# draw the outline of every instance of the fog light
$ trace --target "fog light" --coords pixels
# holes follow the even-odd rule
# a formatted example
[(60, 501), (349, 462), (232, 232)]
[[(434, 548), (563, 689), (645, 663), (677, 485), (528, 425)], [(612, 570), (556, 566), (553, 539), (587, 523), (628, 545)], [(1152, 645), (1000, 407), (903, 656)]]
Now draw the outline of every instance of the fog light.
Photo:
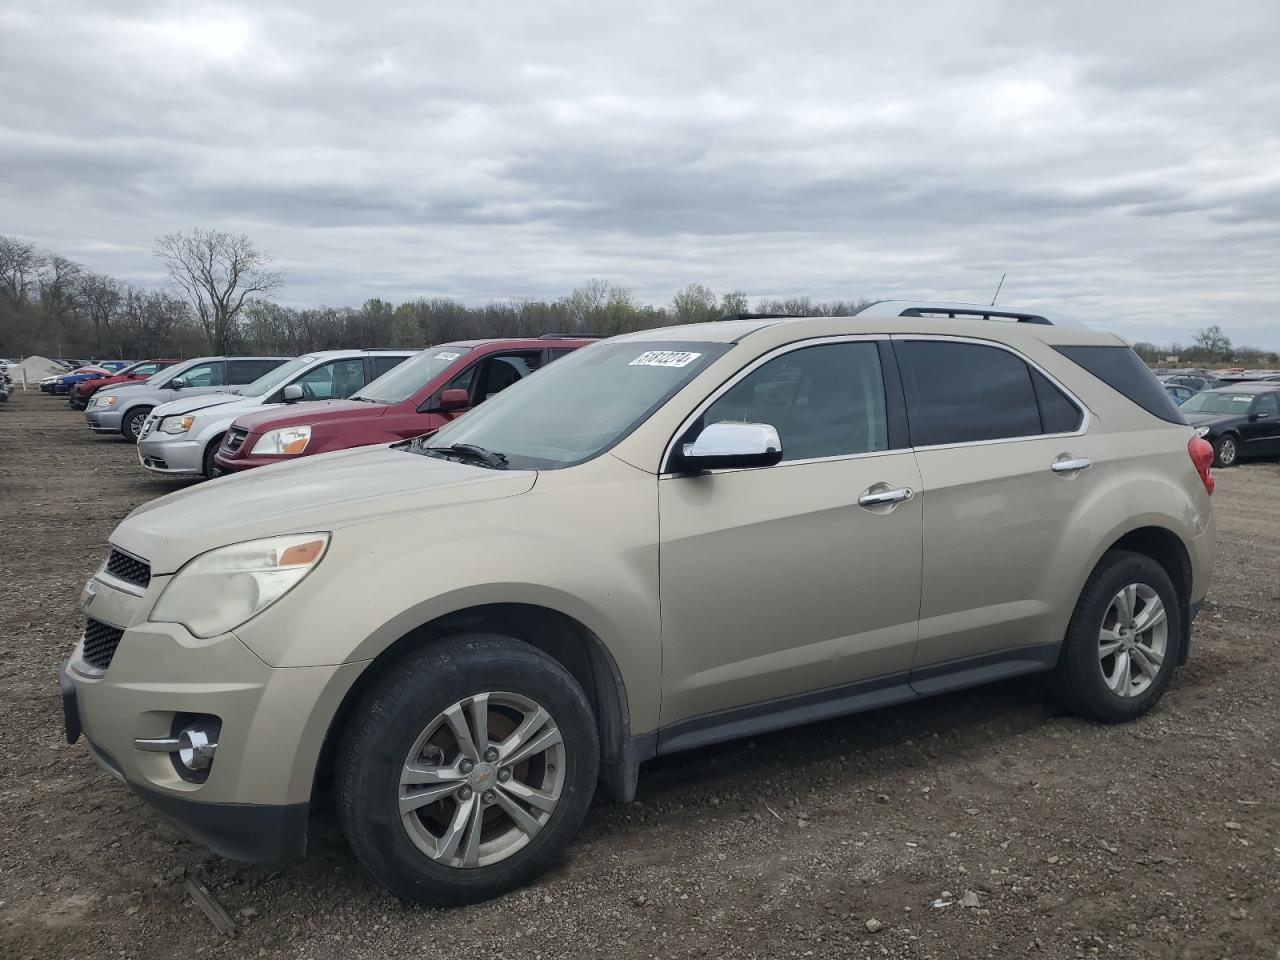
[(184, 728), (178, 735), (179, 746), (176, 752), (179, 760), (185, 768), (194, 772), (207, 770), (211, 765), (217, 746), (216, 740), (211, 741), (207, 730), (198, 723)]
[(162, 738), (139, 738), (134, 741), (135, 748), (142, 751), (167, 753), (175, 770), (185, 780), (195, 783), (202, 783), (207, 779), (217, 747), (221, 726), (221, 719), (214, 715), (178, 714), (173, 719), (171, 728), (174, 732), (171, 736)]

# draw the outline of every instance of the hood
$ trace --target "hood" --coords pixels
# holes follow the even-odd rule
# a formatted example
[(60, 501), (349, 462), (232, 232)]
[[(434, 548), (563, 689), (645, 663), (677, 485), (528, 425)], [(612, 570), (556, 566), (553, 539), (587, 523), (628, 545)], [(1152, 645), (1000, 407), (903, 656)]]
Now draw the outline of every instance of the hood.
[(419, 517), (426, 511), (505, 498), (530, 491), (537, 477), (536, 471), (500, 471), (414, 454), (383, 445), (335, 452), (230, 475), (153, 500), (134, 510), (113, 532), (110, 542), (149, 561), (156, 575), (172, 573), (196, 555), (228, 544), (289, 533), (329, 531), (402, 512)]
[(362, 401), (342, 400), (333, 400), (290, 405), (283, 409), (277, 407), (237, 418), (236, 425), (258, 435), (270, 430), (302, 424), (315, 426), (327, 423), (369, 418), (383, 415), (392, 406)]
[(212, 407), (223, 406), (238, 403), (246, 407), (256, 408), (261, 402), (261, 397), (248, 398), (232, 393), (217, 393), (177, 399), (158, 405), (153, 412), (158, 416), (177, 415), (192, 413)]

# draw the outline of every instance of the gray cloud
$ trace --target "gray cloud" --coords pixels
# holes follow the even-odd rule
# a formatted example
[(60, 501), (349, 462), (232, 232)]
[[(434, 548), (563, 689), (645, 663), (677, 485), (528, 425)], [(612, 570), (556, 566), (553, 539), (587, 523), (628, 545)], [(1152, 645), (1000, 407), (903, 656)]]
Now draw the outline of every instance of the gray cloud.
[(284, 1), (270, 4), (90, 3), (0, 8), (0, 228), (130, 280), (158, 281), (150, 245), (156, 234), (196, 225), (248, 231), (288, 270), (282, 299), (302, 305), (441, 294), (468, 299), (558, 295), (590, 276), (606, 277), (657, 303), (691, 280), (760, 296), (988, 298), (1002, 272), (1010, 273), (1001, 299), (1072, 314), (1137, 339), (1182, 340), (1203, 324), (1219, 322), (1239, 341), (1280, 348), (1280, 128), (1280, 74), (1273, 66), (1280, 25), (1271, 0), (1180, 4), (917, 3), (892, 10), (881, 4), (660, 2), (627, 6), (576, 3), (435, 5), (406, 2), (371, 5)]

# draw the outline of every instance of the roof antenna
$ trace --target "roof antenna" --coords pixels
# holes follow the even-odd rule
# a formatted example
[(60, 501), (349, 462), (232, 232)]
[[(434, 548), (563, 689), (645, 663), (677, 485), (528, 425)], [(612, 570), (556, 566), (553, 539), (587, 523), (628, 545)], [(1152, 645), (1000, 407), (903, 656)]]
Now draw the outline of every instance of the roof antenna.
[(1003, 273), (992, 300), (990, 306), (994, 306), (998, 297), (1007, 273)]

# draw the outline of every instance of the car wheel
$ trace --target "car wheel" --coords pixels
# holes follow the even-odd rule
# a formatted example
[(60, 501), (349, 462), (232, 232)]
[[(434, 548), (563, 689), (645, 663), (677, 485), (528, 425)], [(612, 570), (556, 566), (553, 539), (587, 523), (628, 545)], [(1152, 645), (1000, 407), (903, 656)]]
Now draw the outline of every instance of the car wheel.
[(205, 478), (211, 479), (218, 475), (218, 471), (214, 459), (216, 453), (222, 442), (223, 434), (216, 437), (207, 445), (202, 458), (202, 472)]
[(527, 643), (498, 635), (472, 634), (446, 638), (413, 651), (380, 677), (364, 695), (342, 735), (337, 754), (337, 806), (344, 833), (358, 858), (375, 878), (402, 899), (413, 902), (454, 904), (486, 900), (529, 881), (553, 863), (577, 832), (587, 812), (597, 780), (599, 748), (594, 717), (583, 690), (563, 666)]
[(139, 407), (126, 412), (121, 425), (121, 433), (127, 439), (137, 442), (141, 433), (144, 424), (151, 411), (150, 407)]
[(1105, 555), (1087, 582), (1075, 607), (1053, 677), (1053, 685), (1059, 700), (1072, 712), (1106, 723), (1124, 722), (1142, 715), (1154, 705), (1168, 685), (1184, 642), (1184, 626), (1181, 606), (1169, 576), (1161, 565), (1146, 555), (1115, 550)]
[(1234, 466), (1238, 461), (1238, 455), (1239, 451), (1237, 438), (1232, 434), (1225, 434), (1213, 442), (1214, 461), (1213, 465), (1219, 467), (1227, 467)]

